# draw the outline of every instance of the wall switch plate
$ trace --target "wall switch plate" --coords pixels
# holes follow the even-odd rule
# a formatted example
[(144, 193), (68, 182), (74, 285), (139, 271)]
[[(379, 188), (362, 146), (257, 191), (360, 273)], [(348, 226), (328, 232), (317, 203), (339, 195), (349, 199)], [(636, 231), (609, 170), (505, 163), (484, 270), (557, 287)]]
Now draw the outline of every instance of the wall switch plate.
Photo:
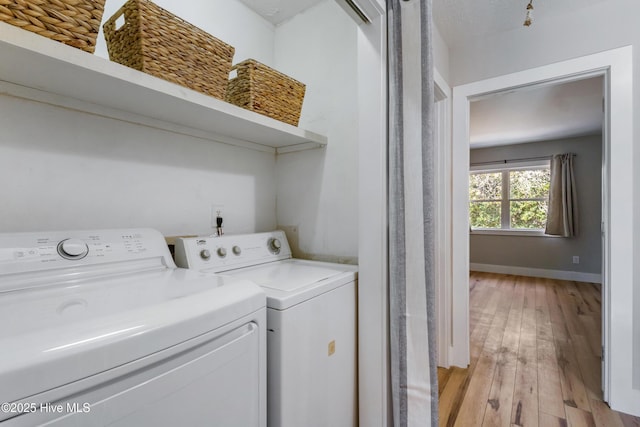
[(579, 264), (579, 256), (573, 256), (573, 264)]

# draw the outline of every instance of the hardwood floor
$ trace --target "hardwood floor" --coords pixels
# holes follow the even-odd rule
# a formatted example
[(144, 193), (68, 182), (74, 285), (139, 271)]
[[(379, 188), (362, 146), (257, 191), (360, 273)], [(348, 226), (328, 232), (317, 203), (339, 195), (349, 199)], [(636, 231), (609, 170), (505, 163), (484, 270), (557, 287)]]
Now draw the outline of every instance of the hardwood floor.
[(603, 401), (600, 387), (601, 369), (600, 356), (601, 306), (600, 285), (594, 284), (517, 276), (472, 272), (470, 276), (470, 339), (471, 363), (468, 369), (438, 369), (440, 426), (571, 427), (640, 427), (640, 419), (612, 411)]

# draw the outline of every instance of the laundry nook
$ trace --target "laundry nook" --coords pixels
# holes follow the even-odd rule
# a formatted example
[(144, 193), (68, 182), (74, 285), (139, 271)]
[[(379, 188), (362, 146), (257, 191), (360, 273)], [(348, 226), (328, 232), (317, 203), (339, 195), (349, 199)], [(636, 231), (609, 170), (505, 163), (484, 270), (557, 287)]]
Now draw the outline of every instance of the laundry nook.
[(640, 427), (640, 167), (640, 55), (640, 1), (619, 0), (0, 0), (0, 325), (0, 427), (544, 427)]

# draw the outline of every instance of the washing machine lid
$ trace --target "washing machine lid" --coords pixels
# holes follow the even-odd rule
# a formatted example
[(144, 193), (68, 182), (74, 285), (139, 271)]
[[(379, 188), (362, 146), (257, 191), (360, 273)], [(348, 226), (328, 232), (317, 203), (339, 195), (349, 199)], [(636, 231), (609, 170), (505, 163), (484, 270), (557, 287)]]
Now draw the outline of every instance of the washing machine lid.
[(0, 293), (0, 349), (0, 402), (14, 402), (53, 388), (70, 383), (144, 357), (220, 327), (232, 321), (262, 309), (265, 305), (265, 293), (251, 282), (189, 270), (162, 267), (131, 274), (87, 279), (67, 277), (66, 281), (47, 286)]
[(244, 279), (252, 281), (262, 287), (267, 295), (267, 307), (282, 310), (356, 280), (357, 272), (357, 266), (293, 259), (288, 259), (220, 273), (239, 279)]

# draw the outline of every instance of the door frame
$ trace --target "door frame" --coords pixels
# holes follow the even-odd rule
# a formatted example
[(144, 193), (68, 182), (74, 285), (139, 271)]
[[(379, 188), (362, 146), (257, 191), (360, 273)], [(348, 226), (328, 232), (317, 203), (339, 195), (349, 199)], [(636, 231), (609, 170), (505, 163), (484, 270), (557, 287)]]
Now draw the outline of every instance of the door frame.
[(435, 105), (434, 116), (435, 196), (436, 201), (435, 218), (435, 235), (436, 239), (435, 256), (436, 310), (437, 328), (438, 366), (448, 368), (451, 363), (450, 359), (451, 335), (451, 286), (452, 280), (451, 257), (451, 116), (451, 104), (452, 92), (449, 86), (438, 70), (434, 68)]
[(357, 34), (358, 92), (358, 278), (358, 362), (359, 424), (374, 427), (392, 426), (391, 395), (389, 376), (388, 277), (387, 256), (387, 104), (386, 12), (383, 3), (378, 0), (357, 0), (358, 5), (364, 9), (372, 23), (367, 24), (360, 21)]
[(603, 227), (605, 243), (603, 250), (605, 270), (603, 274), (603, 326), (605, 360), (603, 386), (605, 397), (613, 409), (638, 415), (637, 403), (640, 399), (640, 390), (634, 389), (632, 384), (633, 354), (633, 243), (631, 238), (633, 227), (633, 59), (631, 46), (619, 48), (459, 86), (453, 88), (452, 168), (452, 338), (451, 360), (453, 365), (465, 367), (469, 364), (469, 239), (468, 188), (470, 101), (493, 93), (525, 87), (553, 84), (597, 76), (605, 76), (605, 123), (603, 133), (604, 154), (603, 187), (607, 195), (603, 207)]

